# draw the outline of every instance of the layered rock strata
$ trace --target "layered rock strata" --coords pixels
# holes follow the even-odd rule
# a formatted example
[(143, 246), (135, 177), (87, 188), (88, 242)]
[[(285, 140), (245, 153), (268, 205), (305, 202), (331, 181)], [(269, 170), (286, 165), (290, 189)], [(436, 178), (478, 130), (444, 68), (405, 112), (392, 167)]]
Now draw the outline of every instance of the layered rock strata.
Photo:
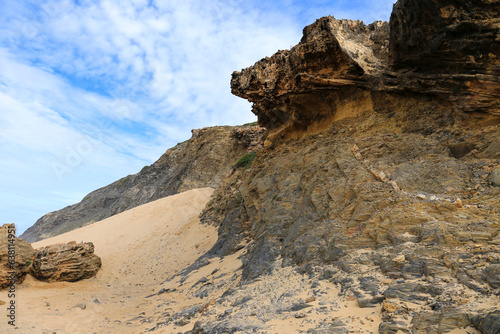
[[(297, 46), (264, 59), (249, 68), (232, 74), (232, 93), (251, 101), (260, 124), (270, 129), (264, 148), (259, 151), (250, 167), (233, 175), (220, 186), (202, 216), (203, 221), (219, 225), (219, 240), (207, 256), (232, 254), (244, 247), (243, 280), (248, 283), (264, 275), (274, 275), (276, 262), (295, 267), (306, 276), (338, 285), (343, 296), (356, 299), (361, 308), (382, 306), (381, 333), (444, 333), (471, 325), (486, 333), (497, 326), (498, 290), (498, 266), (500, 262), (500, 188), (496, 182), (500, 159), (500, 144), (498, 37), (499, 1), (422, 1), (402, 0), (395, 4), (390, 23), (377, 22), (367, 26), (358, 21), (337, 20), (326, 16), (304, 30), (304, 36)], [(201, 334), (211, 324), (194, 326)]]
[(64, 281), (73, 282), (94, 277), (100, 269), (102, 264), (100, 257), (94, 254), (94, 246), (92, 242), (82, 243), (71, 242), (67, 244), (59, 244), (47, 246), (37, 250), (33, 258), (32, 266), (30, 271), (31, 275), (40, 280), (49, 282), (60, 281)]

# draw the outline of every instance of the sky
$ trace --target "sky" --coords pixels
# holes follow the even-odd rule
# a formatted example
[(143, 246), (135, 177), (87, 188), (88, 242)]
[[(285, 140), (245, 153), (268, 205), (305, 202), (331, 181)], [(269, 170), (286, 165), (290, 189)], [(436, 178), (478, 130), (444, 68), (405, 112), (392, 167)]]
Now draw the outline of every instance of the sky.
[(339, 19), (359, 19), (368, 24), (376, 20), (388, 20), (394, 0), (275, 0), (271, 1), (253, 0), (65, 0), (51, 1), (1, 0), (0, 5), (0, 224), (16, 223), (18, 236), (45, 214), (78, 202), (88, 193), (130, 174), (134, 174), (155, 161), (169, 148), (191, 137), (191, 129), (217, 125), (236, 125), (256, 121), (249, 102), (231, 95), (230, 80), (232, 72), (252, 65), (260, 59), (297, 44), (300, 40), (303, 27), (323, 16), (331, 15)]

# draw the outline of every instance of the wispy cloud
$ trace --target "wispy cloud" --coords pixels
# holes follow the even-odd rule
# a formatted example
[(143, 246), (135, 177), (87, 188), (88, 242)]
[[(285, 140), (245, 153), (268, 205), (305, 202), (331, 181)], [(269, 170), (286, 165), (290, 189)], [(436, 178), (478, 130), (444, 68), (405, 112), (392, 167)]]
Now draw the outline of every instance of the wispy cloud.
[(302, 27), (320, 16), (333, 14), (338, 18), (362, 13), (364, 20), (387, 19), (392, 1), (355, 1), (355, 9), (349, 1), (309, 1), (281, 0), (277, 2), (232, 0), (171, 0), (167, 1), (137, 0), (114, 1), (106, 0), (83, 0), (21, 1), (5, 0), (0, 3), (0, 197), (0, 222), (17, 222), (21, 232), (44, 213), (78, 201), (88, 192), (128, 174), (137, 172), (143, 165), (153, 163), (167, 148), (190, 137), (190, 129), (219, 124), (240, 124), (254, 120), (249, 103), (230, 94), (229, 82), (232, 71), (252, 65), (255, 61), (280, 49), (286, 49), (300, 41)]

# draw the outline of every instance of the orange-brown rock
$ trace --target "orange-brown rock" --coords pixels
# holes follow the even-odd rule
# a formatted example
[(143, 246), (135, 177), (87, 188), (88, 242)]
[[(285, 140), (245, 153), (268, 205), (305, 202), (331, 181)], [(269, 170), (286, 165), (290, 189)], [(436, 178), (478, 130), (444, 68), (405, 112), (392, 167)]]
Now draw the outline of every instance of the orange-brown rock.
[(37, 279), (50, 282), (57, 281), (67, 281), (71, 282), (94, 277), (102, 266), (101, 260), (98, 256), (94, 254), (94, 246), (92, 242), (82, 243), (71, 242), (67, 244), (60, 244), (52, 245), (36, 250), (32, 266), (31, 273)]
[[(13, 277), (12, 273), (15, 272), (15, 284), (23, 282), (27, 273), (28, 273), (32, 258), (35, 251), (29, 243), (21, 239), (15, 237), (15, 224), (4, 224), (0, 229), (0, 289), (8, 288), (11, 284)], [(12, 270), (12, 263), (15, 263), (15, 271)]]

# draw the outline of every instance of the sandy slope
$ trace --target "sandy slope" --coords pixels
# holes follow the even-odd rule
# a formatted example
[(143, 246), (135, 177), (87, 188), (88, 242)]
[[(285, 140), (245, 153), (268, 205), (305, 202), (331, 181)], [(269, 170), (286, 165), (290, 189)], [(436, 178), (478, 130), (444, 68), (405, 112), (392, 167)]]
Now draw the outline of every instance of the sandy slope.
[[(158, 291), (160, 282), (192, 263), (212, 246), (217, 237), (216, 228), (199, 224), (198, 216), (213, 192), (210, 187), (186, 192), (149, 203), (96, 223), (68, 233), (38, 242), (33, 244), (34, 248), (56, 243), (74, 241), (92, 241), (95, 246), (95, 252), (102, 258), (103, 266), (96, 278), (74, 283), (47, 283), (39, 282), (28, 276), (26, 282), (18, 286), (17, 296), (18, 312), (17, 319), (18, 333), (138, 333), (144, 328), (152, 327), (151, 323), (136, 323), (127, 325), (128, 320), (144, 313), (149, 316), (154, 316), (156, 305), (152, 304), (146, 296)], [(0, 324), (0, 331), (2, 334), (7, 326), (3, 320)], [(0, 292), (0, 300), (8, 300), (5, 292)], [(85, 310), (74, 306), (80, 303), (85, 303)]]

